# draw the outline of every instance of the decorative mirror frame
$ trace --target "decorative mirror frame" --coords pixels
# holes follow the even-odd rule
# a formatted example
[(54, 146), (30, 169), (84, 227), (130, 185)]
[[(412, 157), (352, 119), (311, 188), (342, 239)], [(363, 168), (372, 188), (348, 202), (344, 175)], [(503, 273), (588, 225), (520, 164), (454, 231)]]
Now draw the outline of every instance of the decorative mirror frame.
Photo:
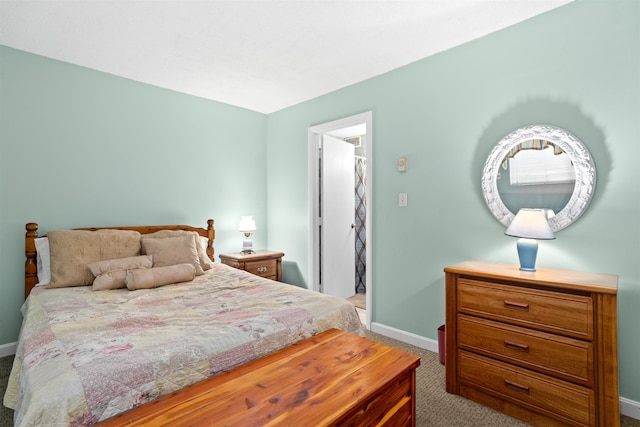
[(498, 191), (497, 180), (499, 169), (507, 153), (522, 142), (533, 139), (546, 140), (559, 147), (568, 155), (575, 169), (576, 179), (574, 189), (569, 201), (562, 210), (549, 219), (549, 223), (553, 231), (556, 232), (565, 228), (574, 222), (585, 212), (594, 194), (596, 182), (596, 167), (589, 152), (582, 142), (566, 130), (548, 125), (532, 125), (518, 129), (504, 137), (490, 153), (484, 165), (482, 177), (482, 191), (487, 205), (494, 216), (506, 227), (510, 224), (515, 216), (506, 206), (503, 202)]

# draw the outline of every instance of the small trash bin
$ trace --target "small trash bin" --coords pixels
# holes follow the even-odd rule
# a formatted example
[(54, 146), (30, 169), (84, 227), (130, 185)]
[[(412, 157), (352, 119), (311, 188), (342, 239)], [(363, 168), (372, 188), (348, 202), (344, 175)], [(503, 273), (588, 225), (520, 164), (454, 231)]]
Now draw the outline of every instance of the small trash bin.
[(445, 339), (445, 325), (441, 325), (438, 329), (438, 350), (439, 362), (444, 365), (445, 363), (446, 350)]

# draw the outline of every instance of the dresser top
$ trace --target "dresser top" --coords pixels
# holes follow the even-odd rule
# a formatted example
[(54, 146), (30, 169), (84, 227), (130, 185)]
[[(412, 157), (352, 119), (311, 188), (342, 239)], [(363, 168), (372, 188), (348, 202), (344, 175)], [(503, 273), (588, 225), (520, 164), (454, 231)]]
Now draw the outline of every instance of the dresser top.
[(580, 291), (616, 294), (617, 288), (618, 276), (611, 274), (590, 273), (546, 268), (539, 268), (534, 272), (521, 271), (518, 265), (493, 263), (480, 261), (466, 261), (444, 268), (444, 272), (470, 276), (508, 280), (537, 285), (549, 285), (560, 288)]

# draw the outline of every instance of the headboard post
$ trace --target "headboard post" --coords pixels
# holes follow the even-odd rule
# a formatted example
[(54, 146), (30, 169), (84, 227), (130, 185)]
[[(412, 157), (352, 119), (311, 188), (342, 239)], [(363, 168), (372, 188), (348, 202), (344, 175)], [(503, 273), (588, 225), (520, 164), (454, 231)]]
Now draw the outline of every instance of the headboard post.
[(215, 262), (215, 260), (213, 244), (215, 237), (214, 220), (212, 219), (208, 219), (207, 222), (207, 233), (208, 243), (206, 251), (208, 256), (209, 257), (211, 261)]
[(25, 227), (26, 228), (25, 241), (25, 254), (26, 258), (25, 267), (25, 299), (27, 298), (31, 290), (38, 282), (37, 273), (37, 260), (35, 244), (35, 240), (38, 236), (38, 223), (27, 223)]

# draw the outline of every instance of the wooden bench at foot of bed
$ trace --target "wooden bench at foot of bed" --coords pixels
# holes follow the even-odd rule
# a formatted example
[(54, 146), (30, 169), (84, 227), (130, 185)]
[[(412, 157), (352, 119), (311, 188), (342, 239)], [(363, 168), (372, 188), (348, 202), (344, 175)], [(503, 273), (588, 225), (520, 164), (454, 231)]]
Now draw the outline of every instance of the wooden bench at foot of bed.
[(101, 427), (150, 425), (199, 426), (297, 425), (302, 426), (415, 426), (415, 370), (420, 364), (419, 356), (336, 329), (332, 329), (262, 358), (116, 416), (99, 424)]

